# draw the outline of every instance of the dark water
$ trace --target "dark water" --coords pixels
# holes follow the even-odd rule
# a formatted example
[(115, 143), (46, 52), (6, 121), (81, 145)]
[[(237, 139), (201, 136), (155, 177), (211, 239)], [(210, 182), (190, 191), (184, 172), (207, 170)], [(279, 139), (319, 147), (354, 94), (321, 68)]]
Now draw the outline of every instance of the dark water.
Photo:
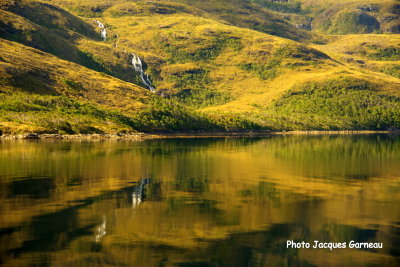
[[(70, 142), (64, 141), (0, 141), (0, 262), (6, 266), (256, 266), (394, 266), (400, 265), (400, 138), (395, 136), (372, 135), (368, 136), (285, 136), (266, 138), (184, 139), (129, 141)], [(384, 244), (382, 249), (298, 249), (285, 247), (287, 240), (314, 242), (376, 242)]]

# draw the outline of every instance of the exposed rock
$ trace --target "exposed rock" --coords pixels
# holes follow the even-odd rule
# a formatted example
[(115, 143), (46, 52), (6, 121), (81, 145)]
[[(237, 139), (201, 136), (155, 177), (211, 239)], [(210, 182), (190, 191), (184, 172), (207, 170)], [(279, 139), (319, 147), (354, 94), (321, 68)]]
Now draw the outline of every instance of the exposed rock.
[(30, 133), (28, 134), (23, 135), (19, 138), (22, 139), (40, 139), (40, 136), (38, 134)]
[(364, 5), (357, 8), (359, 9), (366, 12), (375, 12), (373, 13), (379, 12), (379, 8), (378, 5), (374, 4), (370, 4), (368, 5)]
[(388, 22), (392, 21), (398, 17), (395, 16), (386, 16), (388, 17), (384, 17), (382, 20), (382, 22)]
[(311, 23), (309, 24), (299, 23), (301, 24), (295, 24), (295, 27), (300, 29), (311, 30)]

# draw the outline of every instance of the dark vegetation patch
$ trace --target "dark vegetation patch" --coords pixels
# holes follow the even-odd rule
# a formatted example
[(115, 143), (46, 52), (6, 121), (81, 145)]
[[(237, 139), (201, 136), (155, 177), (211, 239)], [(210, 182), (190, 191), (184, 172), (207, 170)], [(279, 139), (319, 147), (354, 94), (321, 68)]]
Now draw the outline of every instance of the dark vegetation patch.
[(110, 5), (106, 4), (98, 4), (94, 6), (77, 5), (79, 6), (66, 6), (67, 9), (73, 13), (76, 14), (81, 17), (90, 18), (97, 18), (102, 16), (102, 13), (110, 7)]
[(100, 58), (95, 56), (89, 52), (80, 50), (77, 51), (79, 62), (81, 65), (99, 72), (101, 72), (118, 77), (118, 74), (108, 65)]
[(111, 8), (110, 8), (109, 12), (112, 17), (135, 16), (142, 16), (158, 14), (166, 15), (178, 13), (191, 13), (191, 10), (187, 7), (183, 5), (175, 3), (159, 2), (137, 2), (133, 3), (128, 3), (120, 4)]
[[(210, 38), (202, 40), (187, 38), (186, 41), (180, 43), (176, 43), (176, 40), (170, 40), (171, 38), (175, 39), (180, 37), (156, 38), (155, 43), (157, 43), (159, 47), (169, 55), (167, 62), (171, 64), (176, 63), (182, 63), (194, 61), (208, 61), (213, 59), (220, 55), (223, 49), (230, 47), (238, 51), (240, 51), (243, 47), (239, 38), (234, 37), (221, 33), (217, 33)], [(193, 43), (196, 43), (197, 49), (190, 49), (194, 51), (188, 51), (187, 47), (191, 47)]]
[[(209, 70), (205, 67), (200, 67), (196, 69), (192, 69), (166, 74), (164, 78), (169, 82), (173, 83), (174, 92), (167, 92), (169, 98), (193, 107), (198, 108), (214, 105), (219, 105), (231, 100), (231, 96), (227, 93), (218, 92), (212, 88), (212, 83), (209, 77)], [(160, 38), (156, 42), (162, 50), (168, 54), (167, 63), (171, 64), (195, 62), (200, 66), (209, 61), (214, 59), (221, 54), (223, 50), (229, 48), (237, 51), (241, 50), (243, 46), (239, 38), (234, 37), (224, 33), (209, 32), (209, 38), (200, 40), (198, 39), (195, 40), (197, 49), (192, 47), (189, 52), (186, 46), (191, 46), (193, 40), (189, 37), (180, 43), (176, 43), (176, 40), (168, 39), (171, 38), (176, 39), (176, 37), (171, 36), (168, 38)]]
[(251, 0), (252, 3), (254, 3), (258, 4), (263, 7), (276, 11), (284, 13), (300, 13), (301, 11), (301, 3), (297, 1), (279, 2), (272, 1), (268, 0)]
[(211, 81), (209, 77), (209, 71), (201, 68), (197, 68), (195, 69), (191, 69), (176, 71), (172, 73), (167, 73), (166, 76), (167, 81), (174, 83), (174, 93), (166, 93), (168, 98), (179, 102), (194, 108), (200, 108), (208, 106), (216, 105), (220, 105), (225, 103), (232, 99), (228, 93), (219, 92), (211, 88)]
[(84, 35), (92, 38), (98, 34), (93, 30), (93, 27), (79, 18), (64, 10), (55, 6), (49, 4), (37, 2), (33, 2), (11, 1), (12, 4), (7, 7), (7, 10), (25, 18), (37, 24), (49, 29), (58, 30), (70, 30)]
[(157, 132), (158, 131), (191, 131), (213, 129), (219, 128), (206, 117), (176, 102), (155, 97), (151, 99), (146, 108), (139, 113), (134, 119), (136, 121), (137, 129), (143, 131)]
[(380, 28), (380, 24), (375, 17), (360, 11), (342, 11), (336, 15), (333, 19), (331, 24), (329, 28), (329, 32), (335, 34), (344, 34), (369, 33), (378, 32)]
[(325, 54), (317, 50), (309, 48), (305, 46), (300, 45), (287, 45), (277, 49), (269, 59), (264, 62), (254, 63), (243, 63), (239, 65), (241, 69), (254, 72), (262, 79), (266, 80), (275, 78), (277, 76), (281, 73), (283, 67), (288, 68), (297, 68), (295, 67), (314, 65), (321, 63), (323, 59), (328, 59), (329, 57)]
[(400, 128), (400, 99), (395, 96), (389, 95), (379, 91), (378, 86), (363, 80), (346, 77), (320, 82), (310, 82), (293, 89), (288, 92), (280, 99), (276, 101), (270, 109), (271, 114), (278, 125), (284, 129), (295, 129), (300, 130), (319, 129), (323, 130), (354, 129), (362, 129), (379, 130), (396, 129)]
[(228, 93), (219, 92), (215, 90), (204, 87), (205, 88), (188, 89), (182, 90), (171, 98), (180, 102), (195, 108), (200, 108), (210, 106), (221, 105), (226, 103), (233, 99)]
[(371, 59), (377, 60), (388, 61), (396, 61), (400, 60), (400, 48), (391, 46), (392, 47), (382, 47), (375, 45), (370, 45), (367, 47), (371, 50), (369, 51), (362, 51), (361, 54)]
[(381, 69), (382, 72), (392, 76), (400, 79), (400, 64), (389, 64), (391, 65), (386, 65), (383, 67)]
[[(248, 122), (243, 118), (228, 118), (221, 116), (215, 116), (209, 117), (184, 106), (177, 102), (172, 100), (164, 99), (154, 96), (147, 101), (145, 108), (128, 114), (89, 103), (80, 102), (63, 96), (59, 96), (39, 95), (27, 93), (8, 93), (2, 92), (0, 95), (0, 117), (1, 121), (43, 127), (43, 132), (50, 133), (70, 134), (79, 133), (97, 133), (121, 131), (168, 132), (175, 131), (208, 131), (235, 130), (244, 131), (252, 129), (252, 124)], [(8, 132), (4, 129), (0, 129), (4, 133)]]

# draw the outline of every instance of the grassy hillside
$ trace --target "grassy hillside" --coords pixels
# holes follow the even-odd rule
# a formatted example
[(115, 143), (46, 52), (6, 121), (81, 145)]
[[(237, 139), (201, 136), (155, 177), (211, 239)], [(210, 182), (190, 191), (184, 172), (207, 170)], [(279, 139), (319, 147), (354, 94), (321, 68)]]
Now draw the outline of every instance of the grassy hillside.
[[(299, 43), (250, 30), (229, 25), (210, 19), (196, 16), (183, 12), (165, 14), (149, 13), (148, 9), (153, 8), (154, 3), (147, 4), (140, 2), (141, 10), (133, 3), (117, 5), (105, 11), (103, 21), (113, 27), (112, 31), (120, 37), (114, 42), (118, 47), (126, 49), (133, 46), (139, 54), (144, 56), (150, 75), (159, 91), (164, 96), (172, 98), (195, 107), (202, 107), (223, 104), (263, 85), (268, 80), (273, 78), (289, 69), (298, 69), (312, 65), (318, 67), (335, 63), (326, 56), (320, 52)], [(128, 14), (123, 10), (132, 10)], [(242, 87), (246, 84), (248, 88)]]
[[(322, 129), (327, 130), (350, 129), (371, 129), (375, 130), (390, 129), (395, 129), (400, 127), (400, 93), (392, 94), (380, 92), (380, 85), (361, 80), (347, 77), (340, 77), (335, 79), (331, 79), (319, 82), (309, 82), (293, 88), (288, 91), (277, 101), (270, 107), (269, 111), (272, 117), (282, 123), (282, 128), (303, 129)], [(279, 125), (278, 121), (275, 125)]]
[(313, 17), (312, 27), (316, 30), (336, 34), (373, 33), (400, 33), (400, 16), (399, 12), (400, 8), (399, 2), (394, 0), (385, 0), (381, 1), (371, 0), (349, 0), (339, 1), (327, 0), (323, 1), (319, 0), (302, 0), (304, 9), (309, 11), (310, 16)]
[(137, 86), (120, 80), (108, 75), (88, 69), (72, 62), (64, 61), (35, 49), (12, 42), (0, 39), (0, 47), (2, 52), (0, 64), (1, 68), (0, 91), (0, 131), (4, 134), (13, 134), (27, 132), (58, 133), (70, 134), (75, 133), (118, 133), (142, 131), (153, 131), (221, 129), (217, 124), (195, 112), (176, 103), (157, 97), (146, 89)]
[[(400, 39), (396, 32), (398, 25), (398, 5), (393, 1), (348, 1), (339, 3), (313, 0), (291, 1), (284, 3), (260, 0), (248, 1), (226, 1), (222, 0), (192, 1), (63, 0), (53, 1), (18, 0), (14, 1), (0, 0), (0, 125), (2, 133), (37, 132), (83, 133), (151, 131), (281, 130), (330, 129), (393, 129), (399, 127), (399, 114), (396, 110), (399, 102)], [(145, 72), (157, 90), (151, 93), (131, 63), (133, 53), (141, 58)], [(101, 38), (97, 20), (104, 24), (107, 34), (106, 41)]]
[(74, 63), (62, 60), (38, 50), (9, 41), (1, 40), (0, 44), (1, 50), (1, 88), (0, 95), (1, 99), (0, 110), (1, 108), (2, 131), (11, 133), (25, 130), (29, 131), (50, 132), (62, 132), (69, 133), (86, 131), (99, 132), (108, 129), (119, 131), (126, 130), (128, 125), (121, 121), (120, 114), (115, 111), (120, 110), (132, 111), (141, 109), (149, 95), (147, 91), (134, 85), (114, 78), (105, 74), (91, 70)]
[(85, 21), (60, 8), (44, 3), (33, 1), (15, 1), (3, 6), (3, 10), (0, 10), (0, 37), (6, 39), (24, 44), (54, 55), (62, 59), (74, 62), (97, 71), (105, 73), (136, 84), (142, 84), (138, 76), (132, 71), (129, 65), (129, 53), (114, 48), (111, 44), (101, 42), (102, 38), (95, 27), (95, 21)]
[[(262, 32), (294, 40), (305, 40), (311, 38), (311, 34), (304, 30), (300, 30), (288, 21), (284, 20), (280, 14), (249, 1), (235, 0), (200, 0), (149, 1), (117, 0), (113, 1), (107, 0), (78, 0), (58, 0), (57, 3), (64, 8), (80, 16), (90, 18), (103, 16), (104, 12), (116, 5), (124, 6), (130, 6), (126, 11), (121, 13), (134, 15), (136, 11), (139, 10), (139, 14), (145, 10), (149, 14), (163, 14), (190, 13), (201, 17), (212, 18), (218, 21), (231, 25), (253, 29)], [(142, 6), (136, 9), (131, 6)], [(185, 6), (179, 5), (184, 4)]]

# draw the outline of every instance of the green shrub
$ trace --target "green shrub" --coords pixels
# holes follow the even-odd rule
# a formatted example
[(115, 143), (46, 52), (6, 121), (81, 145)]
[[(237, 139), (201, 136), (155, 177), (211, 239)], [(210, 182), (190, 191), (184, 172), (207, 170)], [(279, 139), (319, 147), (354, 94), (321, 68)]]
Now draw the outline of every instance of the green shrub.
[[(210, 116), (198, 112), (173, 100), (164, 99), (157, 96), (151, 97), (146, 104), (146, 108), (135, 113), (127, 114), (112, 110), (108, 110), (89, 103), (85, 103), (76, 101), (63, 96), (57, 96), (41, 95), (13, 92), (15, 93), (4, 93), (0, 94), (0, 119), (4, 121), (11, 121), (23, 124), (41, 126), (48, 130), (44, 132), (66, 134), (81, 133), (85, 134), (92, 133), (101, 133), (113, 130), (113, 126), (117, 125), (122, 129), (134, 131), (137, 130), (146, 132), (195, 131), (203, 131), (246, 130), (257, 129), (256, 125), (248, 120), (243, 116)], [(97, 125), (102, 125), (102, 129), (99, 129)]]
[(47, 128), (52, 129), (55, 133), (64, 134), (72, 134), (76, 133), (72, 128), (71, 123), (63, 119), (50, 118), (49, 120), (43, 120), (43, 122), (41, 124)]
[(366, 56), (372, 59), (386, 61), (396, 61), (400, 60), (400, 48), (395, 47), (391, 47), (383, 48), (374, 46), (370, 46), (368, 47), (374, 50), (374, 52), (372, 53), (366, 54)]
[(279, 68), (281, 61), (270, 60), (264, 64), (258, 63), (244, 63), (237, 65), (242, 69), (248, 71), (255, 72), (258, 76), (260, 78), (264, 80), (267, 80), (272, 79), (278, 76), (280, 72), (278, 68)]
[(400, 64), (394, 64), (390, 65), (387, 65), (383, 67), (382, 67), (381, 71), (387, 74), (400, 79)]
[(83, 134), (100, 134), (104, 133), (103, 131), (93, 126), (84, 124), (77, 124), (72, 127), (74, 133)]
[(65, 84), (70, 88), (75, 91), (84, 91), (85, 89), (82, 85), (81, 83), (77, 82), (67, 79), (62, 79), (61, 82), (63, 82)]
[(251, 131), (266, 130), (270, 129), (261, 124), (257, 123), (247, 114), (242, 114), (244, 115), (238, 114), (209, 114), (208, 116), (211, 121), (216, 125), (217, 125), (220, 130), (227, 131)]
[(211, 130), (218, 128), (204, 116), (174, 101), (167, 100), (156, 97), (153, 97), (147, 105), (147, 107), (132, 118), (137, 129), (143, 131), (188, 131)]
[[(221, 51), (226, 48), (230, 47), (237, 51), (241, 50), (243, 46), (240, 39), (220, 33), (212, 37), (211, 41), (204, 42), (202, 46), (193, 52), (189, 52), (184, 49), (186, 45), (179, 45), (173, 44), (173, 41), (169, 40), (156, 38), (155, 43), (157, 43), (160, 48), (166, 52), (170, 56), (167, 60), (168, 63), (184, 63), (194, 61), (208, 61), (213, 59), (220, 55)], [(192, 42), (190, 39), (186, 42)]]
[(301, 45), (286, 45), (279, 48), (275, 51), (271, 57), (264, 62), (254, 63), (244, 63), (237, 65), (242, 69), (248, 71), (255, 72), (261, 79), (265, 80), (272, 79), (279, 75), (282, 67), (290, 68), (294, 68), (298, 66), (303, 66), (319, 64), (321, 62), (320, 59), (325, 59), (329, 58), (327, 55), (317, 50), (308, 48), (308, 47)]
[(329, 29), (329, 32), (335, 34), (344, 34), (367, 33), (371, 33), (375, 31), (379, 30), (380, 26), (379, 22), (373, 17), (365, 13), (357, 11), (344, 11), (339, 13), (335, 16)]
[(208, 71), (201, 69), (197, 69), (195, 70), (185, 71), (169, 75), (167, 80), (175, 83), (175, 87), (179, 89), (179, 92), (171, 96), (169, 98), (184, 104), (188, 105), (192, 107), (199, 108), (214, 105), (220, 105), (226, 103), (233, 98), (227, 93), (223, 93), (209, 88), (210, 80), (208, 76)]
[[(5, 115), (10, 114), (10, 121), (15, 121), (21, 123), (32, 124), (51, 129), (51, 132), (69, 134), (73, 133), (100, 132), (91, 125), (82, 123), (82, 121), (106, 123), (107, 120), (122, 126), (134, 129), (135, 124), (130, 118), (115, 111), (109, 111), (88, 103), (79, 102), (64, 96), (57, 96), (41, 95), (13, 92), (12, 94), (6, 93), (0, 94), (0, 111)], [(80, 124), (85, 125), (85, 127), (79, 127)]]
[(379, 130), (395, 128), (400, 128), (400, 98), (385, 94), (379, 91), (376, 85), (363, 80), (354, 79), (354, 78), (343, 77), (339, 79), (329, 80), (321, 83), (311, 82), (290, 90), (283, 97), (276, 101), (269, 111), (274, 121), (282, 127), (288, 129), (306, 130), (311, 129), (329, 129), (333, 130), (338, 129), (364, 129)]
[(205, 88), (198, 88), (182, 90), (171, 98), (180, 102), (195, 108), (199, 108), (216, 105), (221, 105), (229, 101), (233, 98), (227, 93), (220, 92), (215, 90), (204, 87)]
[(85, 51), (80, 51), (79, 49), (78, 53), (79, 63), (84, 66), (99, 72), (103, 72), (107, 74), (112, 75), (113, 73), (112, 69), (103, 62), (103, 60), (94, 56), (89, 52)]
[(297, 1), (289, 2), (273, 2), (269, 0), (251, 0), (251, 2), (258, 4), (266, 8), (276, 11), (286, 13), (297, 13), (301, 12), (301, 3)]

